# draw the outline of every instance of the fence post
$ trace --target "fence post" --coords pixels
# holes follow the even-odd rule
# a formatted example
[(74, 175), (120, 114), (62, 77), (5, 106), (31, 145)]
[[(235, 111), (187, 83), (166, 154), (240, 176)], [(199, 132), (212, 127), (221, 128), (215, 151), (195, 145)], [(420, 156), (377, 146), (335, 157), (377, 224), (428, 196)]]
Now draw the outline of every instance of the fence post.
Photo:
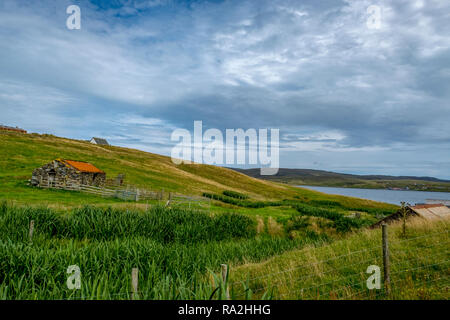
[(139, 201), (140, 192), (138, 188), (136, 191), (135, 201)]
[(33, 233), (34, 229), (34, 220), (32, 220), (30, 221), (29, 230), (29, 241), (32, 242)]
[(221, 264), (221, 270), (222, 280), (225, 286), (225, 292), (227, 301), (228, 300), (230, 300), (230, 297), (228, 285), (228, 266), (225, 264)]
[(138, 268), (132, 268), (132, 300), (134, 300), (138, 298)]
[(384, 285), (387, 295), (389, 296), (391, 291), (390, 280), (390, 267), (389, 252), (388, 239), (387, 224), (383, 222), (382, 227), (382, 239), (383, 255), (384, 277)]

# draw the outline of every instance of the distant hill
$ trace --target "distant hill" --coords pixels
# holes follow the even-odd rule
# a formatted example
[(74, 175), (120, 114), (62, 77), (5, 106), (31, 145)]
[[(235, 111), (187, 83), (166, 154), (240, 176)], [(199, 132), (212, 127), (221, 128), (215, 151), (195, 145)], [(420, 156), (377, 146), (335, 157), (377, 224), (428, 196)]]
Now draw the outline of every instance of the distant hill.
[[(85, 204), (112, 205), (116, 206), (129, 205), (118, 199), (102, 197), (98, 195), (79, 192), (36, 188), (27, 185), (33, 170), (57, 158), (77, 160), (89, 162), (104, 171), (110, 180), (120, 174), (125, 174), (124, 184), (152, 191), (164, 190), (166, 197), (169, 192), (193, 196), (201, 196), (204, 192), (219, 195), (226, 191), (234, 191), (248, 196), (250, 201), (278, 201), (286, 199), (294, 199), (318, 207), (323, 201), (326, 205), (330, 203), (337, 204), (343, 214), (351, 214), (356, 208), (372, 212), (370, 218), (374, 219), (373, 209), (389, 212), (396, 209), (394, 205), (362, 199), (333, 195), (329, 195), (290, 185), (257, 179), (227, 168), (203, 164), (174, 164), (169, 157), (129, 148), (107, 145), (96, 145), (86, 141), (63, 138), (45, 134), (24, 134), (12, 132), (0, 132), (0, 201), (5, 200), (12, 201), (17, 204), (50, 205), (58, 209), (74, 207)], [(238, 207), (219, 201), (213, 201), (212, 211), (237, 210), (241, 213), (287, 218), (297, 211), (289, 206), (253, 208)], [(147, 206), (141, 201), (140, 205)], [(137, 203), (129, 203), (133, 206)]]
[(128, 148), (106, 145), (99, 145), (93, 144), (88, 141), (70, 139), (44, 134), (22, 134), (4, 131), (0, 133), (0, 152), (2, 156), (0, 160), (0, 198), (11, 199), (32, 199), (36, 200), (58, 194), (54, 192), (37, 191), (24, 185), (26, 180), (30, 179), (33, 170), (57, 158), (76, 160), (89, 162), (107, 173), (107, 178), (113, 178), (120, 174), (125, 174), (125, 183), (150, 190), (161, 190), (175, 192), (188, 195), (200, 195), (204, 192), (220, 193), (225, 190), (231, 190), (247, 194), (257, 200), (271, 199), (290, 198), (303, 192), (294, 187), (251, 178), (243, 174), (222, 167), (200, 164), (188, 164), (175, 165), (169, 157)]
[(240, 169), (232, 168), (235, 170), (255, 178), (298, 185), (332, 186), (337, 187), (370, 188), (385, 189), (394, 188), (414, 190), (439, 191), (450, 192), (450, 180), (444, 180), (432, 177), (402, 176), (376, 175), (360, 175), (340, 173), (320, 170), (306, 169), (296, 169), (280, 168), (277, 174), (272, 176), (261, 176), (259, 168), (249, 169)]

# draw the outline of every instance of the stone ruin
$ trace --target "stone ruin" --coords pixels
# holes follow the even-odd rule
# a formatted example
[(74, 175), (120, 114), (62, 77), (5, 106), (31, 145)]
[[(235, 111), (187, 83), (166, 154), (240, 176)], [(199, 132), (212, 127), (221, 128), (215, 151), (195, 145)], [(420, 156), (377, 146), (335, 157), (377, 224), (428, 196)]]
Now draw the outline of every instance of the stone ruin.
[(60, 187), (70, 186), (74, 187), (82, 185), (95, 186), (104, 186), (106, 179), (106, 173), (89, 163), (80, 161), (60, 159), (57, 159), (33, 171), (31, 179), (31, 186), (51, 187), (62, 186)]

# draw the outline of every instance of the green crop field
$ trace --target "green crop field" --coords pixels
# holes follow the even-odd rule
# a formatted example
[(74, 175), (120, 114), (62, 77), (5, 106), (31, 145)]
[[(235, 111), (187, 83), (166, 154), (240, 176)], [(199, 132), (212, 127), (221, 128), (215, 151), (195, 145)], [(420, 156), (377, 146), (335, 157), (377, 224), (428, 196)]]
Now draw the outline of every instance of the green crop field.
[[(129, 298), (131, 268), (138, 267), (140, 275), (139, 287), (144, 299), (206, 299), (212, 293), (211, 285), (200, 281), (204, 274), (225, 262), (242, 263), (261, 260), (312, 241), (320, 241), (319, 237), (291, 240), (285, 237), (271, 237), (266, 234), (257, 235), (255, 222), (246, 216), (235, 214), (220, 214), (212, 216), (204, 213), (183, 209), (167, 209), (156, 206), (146, 212), (117, 209), (102, 209), (91, 207), (77, 208), (65, 215), (51, 209), (10, 207), (4, 203), (0, 213), (0, 299), (60, 299), (79, 298), (96, 299)], [(76, 291), (68, 290), (66, 284), (68, 265), (78, 265), (82, 273), (82, 288)], [(31, 220), (35, 220), (35, 230), (31, 244), (28, 235), (28, 225)]]
[[(328, 195), (279, 183), (259, 180), (228, 169), (215, 166), (195, 164), (174, 165), (170, 158), (137, 150), (111, 146), (97, 146), (84, 141), (61, 138), (49, 135), (0, 133), (0, 258), (0, 299), (130, 299), (131, 269), (139, 269), (139, 299), (220, 299), (225, 297), (225, 285), (218, 275), (222, 264), (230, 264), (230, 279), (240, 284), (230, 285), (232, 298), (317, 298), (309, 293), (302, 296), (288, 294), (283, 288), (270, 282), (254, 283), (248, 280), (256, 274), (277, 270), (283, 271), (288, 259), (293, 266), (298, 259), (310, 263), (337, 254), (372, 246), (376, 238), (376, 230), (366, 231), (366, 227), (399, 208), (393, 205), (349, 197)], [(106, 172), (110, 179), (120, 173), (127, 175), (125, 183), (147, 190), (171, 192), (191, 197), (196, 197), (196, 201), (173, 202), (167, 205), (166, 200), (126, 201), (75, 191), (36, 188), (28, 185), (32, 170), (58, 158), (63, 158), (90, 162)], [(81, 272), (81, 289), (71, 291), (66, 284), (68, 266), (77, 265)], [(331, 279), (318, 276), (309, 285), (318, 285)], [(442, 233), (449, 225), (426, 227)], [(31, 220), (35, 224), (31, 240), (29, 234)], [(328, 251), (314, 251), (322, 248), (335, 248), (336, 253)], [(301, 255), (312, 250), (317, 253), (317, 257), (311, 254)], [(436, 293), (431, 297), (443, 297), (443, 293)], [(272, 280), (286, 281), (273, 276)]]
[[(64, 158), (89, 162), (106, 172), (108, 178), (113, 178), (121, 173), (126, 175), (125, 183), (148, 190), (156, 191), (175, 192), (186, 195), (200, 196), (204, 193), (221, 194), (225, 192), (234, 192), (249, 197), (248, 201), (276, 201), (293, 199), (307, 201), (328, 200), (336, 202), (346, 208), (370, 208), (390, 211), (395, 210), (396, 206), (361, 199), (329, 195), (272, 182), (259, 180), (225, 168), (210, 165), (190, 164), (175, 165), (169, 157), (133, 149), (111, 146), (98, 146), (85, 141), (62, 138), (50, 135), (6, 133), (2, 131), (0, 138), (0, 198), (19, 204), (34, 205), (46, 205), (57, 208), (69, 208), (89, 204), (121, 206), (131, 205), (135, 206), (144, 205), (144, 202), (130, 204), (116, 199), (100, 197), (84, 193), (70, 191), (41, 189), (27, 186), (33, 170), (57, 158)], [(288, 217), (293, 210), (287, 210), (284, 206), (279, 208), (253, 208), (254, 210), (244, 210), (247, 214), (280, 217)], [(241, 207), (219, 201), (213, 201), (213, 210), (223, 211), (227, 210), (246, 209)]]

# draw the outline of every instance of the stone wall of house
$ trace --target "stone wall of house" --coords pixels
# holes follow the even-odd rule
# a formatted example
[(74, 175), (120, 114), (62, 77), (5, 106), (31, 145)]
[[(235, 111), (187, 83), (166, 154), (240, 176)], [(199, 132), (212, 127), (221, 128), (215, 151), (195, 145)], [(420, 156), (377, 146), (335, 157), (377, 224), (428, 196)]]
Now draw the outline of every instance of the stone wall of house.
[(106, 174), (104, 173), (83, 173), (85, 172), (81, 173), (82, 184), (89, 185), (99, 186), (103, 186), (105, 184), (106, 178)]
[(103, 186), (106, 179), (106, 173), (87, 173), (81, 172), (56, 160), (34, 170), (31, 179), (31, 184), (35, 186), (41, 185), (48, 186), (54, 184), (60, 184), (68, 186), (78, 186), (82, 184), (98, 186)]
[(32, 174), (31, 183), (33, 185), (47, 185), (53, 183), (63, 184), (70, 185), (77, 185), (81, 184), (81, 177), (79, 173), (73, 168), (68, 167), (62, 163), (55, 160), (41, 167), (34, 170)]

